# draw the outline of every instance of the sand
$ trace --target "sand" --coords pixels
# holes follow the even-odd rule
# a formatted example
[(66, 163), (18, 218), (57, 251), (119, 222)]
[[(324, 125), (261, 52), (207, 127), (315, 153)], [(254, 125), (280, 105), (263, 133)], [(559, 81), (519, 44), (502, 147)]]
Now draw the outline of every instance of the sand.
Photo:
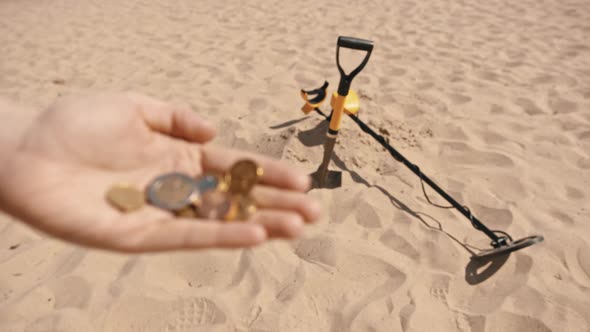
[[(167, 100), (186, 102), (223, 129), (216, 142), (281, 158), (309, 173), (320, 164), (324, 124), (319, 116), (303, 116), (299, 89), (317, 88), (327, 79), (333, 92), (338, 83), (334, 46), (339, 35), (371, 39), (376, 45), (368, 65), (352, 84), (361, 97), (360, 117), (388, 138), (392, 144), (490, 227), (506, 231), (516, 238), (540, 233), (546, 241), (494, 262), (487, 274), (471, 261), (468, 249), (489, 247), (489, 240), (456, 211), (434, 208), (424, 199), (418, 179), (345, 118), (332, 169), (343, 169), (343, 187), (309, 192), (325, 204), (324, 217), (297, 241), (274, 241), (254, 249), (229, 251), (218, 250), (147, 255), (122, 255), (80, 248), (48, 238), (2, 215), (0, 222), (0, 331), (293, 331), (590, 331), (590, 52), (590, 3), (586, 1), (415, 1), (411, 0), (331, 1), (78, 1), (26, 1), (4, 0), (0, 2), (0, 95), (41, 109), (62, 94), (103, 90), (133, 90)], [(427, 189), (434, 203), (447, 204), (431, 190)]]

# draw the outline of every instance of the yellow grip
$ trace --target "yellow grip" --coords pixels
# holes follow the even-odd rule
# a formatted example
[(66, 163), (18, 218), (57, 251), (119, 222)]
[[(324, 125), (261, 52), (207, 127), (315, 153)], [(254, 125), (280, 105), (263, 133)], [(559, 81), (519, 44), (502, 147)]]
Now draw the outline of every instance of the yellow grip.
[(303, 113), (307, 115), (308, 114), (312, 111), (314, 110), (314, 106), (308, 103), (306, 103), (301, 109)]
[(334, 92), (332, 97), (332, 101), (331, 105), (333, 110), (332, 117), (330, 123), (329, 128), (334, 131), (338, 131), (340, 128), (343, 112), (344, 114), (344, 103), (347, 96), (342, 96), (335, 92)]

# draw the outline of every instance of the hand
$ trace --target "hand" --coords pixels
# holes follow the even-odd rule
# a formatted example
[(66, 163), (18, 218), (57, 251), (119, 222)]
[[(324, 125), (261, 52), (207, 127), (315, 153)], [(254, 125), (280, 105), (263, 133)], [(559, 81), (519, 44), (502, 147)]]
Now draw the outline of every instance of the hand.
[[(304, 193), (309, 187), (309, 177), (280, 162), (263, 156), (210, 145), (215, 133), (214, 128), (187, 107), (175, 106), (144, 96), (127, 94), (123, 95), (106, 94), (92, 97), (71, 97), (61, 99), (39, 115), (30, 125), (12, 155), (0, 170), (0, 208), (35, 227), (58, 238), (86, 246), (126, 252), (146, 252), (202, 248), (245, 247), (259, 244), (270, 238), (292, 238), (300, 235), (305, 222), (314, 222), (320, 215), (320, 206)], [(167, 172), (178, 171), (194, 176), (207, 172), (224, 172), (236, 161), (245, 157), (255, 159), (265, 171), (260, 183), (252, 192), (260, 208), (249, 221), (228, 223), (176, 218), (168, 212), (149, 205), (130, 213), (122, 213), (110, 206), (105, 199), (105, 193), (112, 184), (126, 181), (142, 189), (155, 177)]]

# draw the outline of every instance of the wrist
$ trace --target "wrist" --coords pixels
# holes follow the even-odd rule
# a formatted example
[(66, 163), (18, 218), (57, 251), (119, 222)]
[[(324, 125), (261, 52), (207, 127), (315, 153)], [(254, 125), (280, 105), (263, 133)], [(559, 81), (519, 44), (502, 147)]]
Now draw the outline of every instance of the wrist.
[(6, 154), (9, 154), (17, 148), (27, 130), (33, 121), (37, 113), (35, 110), (16, 103), (7, 99), (0, 97), (0, 160), (7, 158)]
[(17, 150), (26, 132), (37, 114), (34, 109), (29, 108), (4, 98), (0, 97), (0, 171), (2, 170), (4, 165), (8, 162)]
[(30, 127), (35, 118), (38, 113), (33, 109), (23, 106), (0, 96), (0, 211), (10, 214), (11, 210), (7, 204), (7, 198), (10, 196), (9, 191), (11, 185), (9, 180), (11, 176), (10, 172), (11, 164), (17, 157), (20, 145), (27, 131)]

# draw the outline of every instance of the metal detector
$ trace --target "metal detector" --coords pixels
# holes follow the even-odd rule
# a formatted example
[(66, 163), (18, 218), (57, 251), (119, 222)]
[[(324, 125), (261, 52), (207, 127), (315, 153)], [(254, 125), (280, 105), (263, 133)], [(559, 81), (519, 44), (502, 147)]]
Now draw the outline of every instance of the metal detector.
[[(301, 90), (301, 96), (306, 102), (302, 109), (305, 114), (315, 111), (326, 119), (330, 124), (324, 145), (324, 156), (321, 164), (317, 171), (312, 174), (313, 182), (312, 188), (336, 188), (341, 186), (341, 172), (329, 171), (328, 167), (336, 140), (343, 114), (347, 114), (363, 131), (368, 134), (381, 144), (396, 160), (402, 163), (421, 179), (422, 188), (429, 203), (431, 203), (424, 189), (423, 183), (425, 182), (471, 222), (472, 226), (477, 230), (482, 232), (491, 239), (491, 248), (483, 250), (473, 255), (473, 259), (487, 259), (506, 254), (525, 248), (543, 241), (544, 237), (540, 235), (530, 236), (514, 241), (510, 235), (503, 231), (491, 230), (475, 217), (467, 207), (460, 204), (423, 173), (417, 165), (413, 164), (388, 143), (384, 137), (378, 134), (356, 116), (360, 105), (358, 96), (350, 87), (352, 80), (365, 66), (373, 49), (373, 42), (366, 40), (349, 37), (338, 37), (336, 54), (337, 64), (341, 77), (337, 92), (333, 94), (331, 103), (332, 111), (328, 116), (319, 109), (327, 94), (328, 84), (327, 80), (320, 88), (311, 90)], [(362, 63), (347, 76), (340, 66), (339, 55), (340, 46), (368, 52)]]

